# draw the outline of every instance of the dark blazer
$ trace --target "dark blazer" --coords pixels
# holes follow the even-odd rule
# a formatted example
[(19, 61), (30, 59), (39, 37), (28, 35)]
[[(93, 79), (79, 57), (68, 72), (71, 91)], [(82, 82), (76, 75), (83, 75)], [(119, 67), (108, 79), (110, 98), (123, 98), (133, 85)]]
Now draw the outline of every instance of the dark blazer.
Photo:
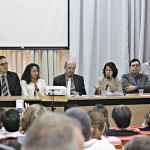
[[(80, 95), (86, 95), (85, 85), (84, 84), (84, 80), (82, 76), (75, 74), (73, 76), (75, 87), (75, 91), (80, 93), (78, 94)], [(53, 82), (53, 86), (66, 86), (66, 83), (65, 74), (61, 74), (63, 75), (60, 75), (54, 78)]]
[[(144, 89), (144, 92), (149, 93), (150, 91), (150, 81), (147, 75), (143, 74), (139, 74), (138, 81), (138, 89)], [(126, 74), (122, 75), (122, 88), (125, 93), (125, 88), (130, 85), (136, 86), (136, 83), (134, 78), (131, 73)], [(138, 90), (133, 90), (135, 91), (131, 91), (130, 93), (138, 93)]]
[(121, 130), (110, 129), (106, 131), (106, 135), (109, 136), (129, 136), (141, 134), (141, 133), (136, 131), (123, 129)]
[[(7, 78), (10, 94), (11, 92), (11, 96), (21, 96), (21, 90), (20, 81), (18, 75), (14, 72), (7, 71)], [(2, 92), (1, 87), (1, 82), (0, 85), (0, 96), (1, 94), (1, 90)]]

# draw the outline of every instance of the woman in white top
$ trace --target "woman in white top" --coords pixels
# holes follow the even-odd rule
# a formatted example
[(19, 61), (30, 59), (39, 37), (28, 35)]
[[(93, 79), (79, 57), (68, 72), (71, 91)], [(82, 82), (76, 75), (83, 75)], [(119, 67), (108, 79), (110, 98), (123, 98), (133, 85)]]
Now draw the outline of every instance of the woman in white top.
[(38, 65), (34, 63), (30, 63), (25, 69), (23, 75), (22, 73), (21, 81), (22, 95), (25, 96), (36, 96), (40, 91), (40, 93), (44, 92), (44, 86), (46, 86), (46, 84), (45, 80), (39, 78), (41, 77), (39, 75), (40, 69)]

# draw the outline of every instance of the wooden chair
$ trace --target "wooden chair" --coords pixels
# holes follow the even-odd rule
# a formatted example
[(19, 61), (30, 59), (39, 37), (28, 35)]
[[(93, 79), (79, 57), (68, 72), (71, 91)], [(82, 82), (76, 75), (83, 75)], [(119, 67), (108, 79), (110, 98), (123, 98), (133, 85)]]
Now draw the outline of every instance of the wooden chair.
[(114, 145), (117, 150), (120, 149), (121, 149), (123, 148), (122, 144), (117, 144), (115, 145)]
[(122, 137), (121, 141), (123, 146), (129, 141), (133, 138), (125, 138), (123, 139)]

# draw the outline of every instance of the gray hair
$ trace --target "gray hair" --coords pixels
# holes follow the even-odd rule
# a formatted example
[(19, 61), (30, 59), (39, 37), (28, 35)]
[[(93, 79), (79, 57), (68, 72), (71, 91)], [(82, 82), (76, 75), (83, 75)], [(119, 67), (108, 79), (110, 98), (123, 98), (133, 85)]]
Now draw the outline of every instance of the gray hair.
[(82, 132), (84, 136), (86, 141), (88, 140), (91, 135), (90, 131), (91, 127), (91, 119), (88, 114), (84, 109), (77, 107), (73, 107), (71, 108), (70, 108), (65, 111), (65, 115), (75, 118), (81, 123), (82, 127), (83, 127)]
[(25, 142), (23, 143), (22, 150), (29, 150), (27, 149), (34, 150), (73, 150), (79, 150), (79, 146), (77, 143), (77, 139), (75, 136), (75, 130), (78, 129), (78, 130), (81, 129), (81, 125), (80, 124), (77, 120), (73, 120), (70, 118), (61, 114), (51, 113), (46, 113), (35, 121), (31, 126), (27, 132)]
[(149, 150), (150, 148), (150, 138), (147, 136), (141, 136), (136, 138), (135, 138), (130, 141), (125, 145), (124, 150)]

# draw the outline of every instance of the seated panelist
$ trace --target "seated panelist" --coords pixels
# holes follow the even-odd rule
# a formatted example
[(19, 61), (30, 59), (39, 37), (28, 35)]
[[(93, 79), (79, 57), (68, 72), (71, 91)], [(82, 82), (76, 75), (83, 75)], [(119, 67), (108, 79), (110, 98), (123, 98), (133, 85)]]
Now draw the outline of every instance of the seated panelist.
[(129, 66), (130, 68), (130, 73), (124, 74), (122, 76), (122, 86), (124, 93), (139, 93), (139, 89), (144, 89), (144, 92), (149, 93), (150, 91), (150, 81), (147, 75), (143, 74), (140, 73), (141, 68), (141, 64), (139, 60), (137, 59), (132, 59), (130, 62)]
[(99, 82), (98, 86), (93, 87), (95, 88), (95, 94), (97, 95), (101, 94), (102, 91), (113, 92), (120, 92), (122, 91), (122, 87), (121, 80), (117, 77), (118, 71), (118, 69), (117, 69), (115, 64), (113, 62), (110, 62), (106, 63), (103, 69), (103, 72), (104, 76), (98, 78), (98, 84)]
[(18, 75), (14, 72), (8, 71), (8, 64), (7, 60), (5, 56), (0, 56), (0, 95), (3, 96), (20, 96), (21, 94), (21, 88), (19, 79)]
[(78, 92), (80, 96), (81, 94), (86, 95), (85, 85), (84, 84), (84, 80), (82, 76), (75, 74), (74, 74), (76, 67), (76, 62), (72, 60), (67, 60), (65, 63), (64, 70), (65, 68), (65, 73), (54, 78), (53, 83), (54, 86), (65, 86), (67, 87), (69, 79), (71, 80), (71, 86), (70, 91), (71, 89), (70, 93), (73, 94), (74, 92)]
[(41, 79), (40, 78), (39, 74), (40, 70), (39, 65), (38, 65), (34, 63), (30, 63), (25, 69), (23, 75), (22, 73), (21, 81), (22, 95), (25, 96), (35, 96), (39, 93), (45, 92), (44, 91), (44, 86), (46, 86), (46, 84), (45, 80)]

